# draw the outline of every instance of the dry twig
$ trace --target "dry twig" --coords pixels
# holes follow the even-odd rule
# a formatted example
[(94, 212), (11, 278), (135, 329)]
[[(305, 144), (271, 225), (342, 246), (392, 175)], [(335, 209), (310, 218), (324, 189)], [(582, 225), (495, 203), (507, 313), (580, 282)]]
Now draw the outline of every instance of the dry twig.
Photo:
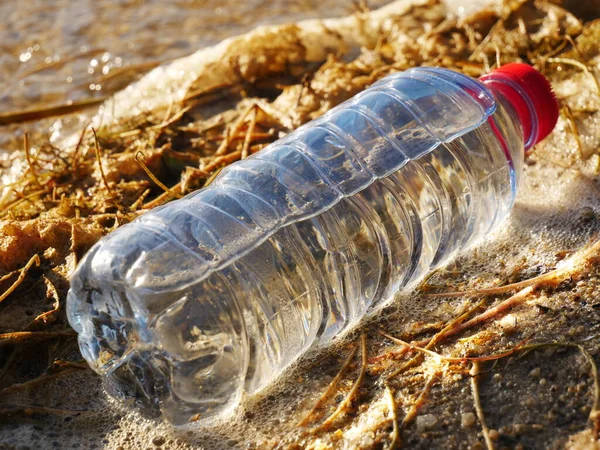
[(588, 247), (578, 252), (571, 257), (568, 261), (564, 261), (561, 267), (541, 275), (519, 282), (497, 287), (459, 292), (461, 291), (431, 294), (425, 294), (430, 298), (446, 298), (468, 296), (477, 297), (514, 292), (530, 286), (540, 286), (547, 283), (557, 284), (564, 280), (569, 278), (573, 273), (580, 271), (582, 266), (590, 262), (600, 251), (600, 239)]
[(52, 310), (46, 311), (35, 317), (33, 321), (26, 327), (26, 330), (29, 330), (40, 322), (40, 321), (46, 324), (49, 322), (54, 321), (56, 315), (60, 309), (60, 300), (58, 292), (56, 288), (52, 282), (43, 274), (42, 277), (47, 288), (47, 297), (54, 300)]
[(74, 331), (71, 330), (67, 331), (26, 331), (16, 332), (0, 333), (0, 347), (8, 344), (17, 343), (26, 343), (37, 342), (52, 339), (63, 337), (76, 337), (77, 335)]
[(489, 435), (489, 430), (486, 424), (480, 398), (478, 384), (479, 368), (479, 364), (477, 361), (473, 361), (470, 373), (471, 377), (471, 389), (475, 407), (478, 419), (481, 425), (482, 431), (486, 445), (488, 450), (494, 450), (495, 447)]
[(151, 180), (162, 189), (167, 194), (178, 199), (183, 196), (169, 188), (157, 178), (147, 166), (145, 163), (146, 159), (145, 155), (142, 151), (138, 151), (135, 156), (136, 161), (146, 173)]
[(0, 126), (34, 121), (38, 121), (43, 119), (62, 116), (83, 110), (83, 109), (103, 103), (108, 97), (100, 97), (96, 98), (77, 101), (72, 101), (67, 104), (43, 108), (39, 108), (28, 110), (18, 111), (0, 114)]
[(120, 206), (116, 200), (116, 198), (112, 190), (109, 185), (108, 181), (106, 177), (102, 163), (100, 149), (96, 131), (93, 127), (92, 130), (94, 137), (95, 151), (96, 159), (101, 176), (104, 185), (114, 205), (118, 208)]
[(84, 370), (88, 370), (90, 366), (84, 365), (86, 366), (75, 364), (62, 364), (59, 370), (52, 373), (45, 373), (38, 377), (26, 382), (11, 385), (1, 390), (0, 391), (0, 396), (9, 394), (31, 388), (71, 373), (78, 372)]
[(439, 372), (435, 371), (437, 372), (432, 373), (425, 385), (421, 391), (416, 401), (411, 407), (405, 416), (400, 426), (400, 430), (404, 429), (408, 424), (414, 420), (417, 415), (419, 410), (424, 403), (426, 398), (430, 391), (433, 385), (439, 376)]
[(357, 350), (355, 345), (350, 352), (342, 366), (338, 372), (336, 376), (330, 383), (328, 387), (325, 392), (321, 395), (317, 401), (305, 416), (298, 424), (298, 426), (304, 426), (311, 421), (312, 421), (314, 413), (327, 401), (336, 389), (344, 374), (350, 365), (355, 355)]
[[(449, 331), (454, 329), (458, 325), (462, 323), (468, 316), (481, 307), (481, 301), (474, 306), (470, 308), (446, 324), (442, 330), (441, 330), (424, 344), (426, 350), (431, 348), (445, 337)], [(417, 355), (397, 369), (391, 374), (387, 376), (387, 381), (403, 373), (410, 368), (414, 367), (420, 360), (421, 355)], [(393, 339), (395, 339), (385, 333), (382, 333), (383, 335)], [(404, 353), (410, 349), (405, 346)]]
[(596, 88), (596, 92), (599, 97), (600, 95), (600, 84), (596, 76), (592, 73), (587, 65), (579, 61), (569, 58), (556, 57), (552, 57), (545, 60), (550, 63), (559, 64), (565, 64), (577, 67), (581, 69), (593, 82)]
[(400, 442), (399, 427), (395, 402), (394, 395), (389, 385), (385, 382), (385, 392), (389, 410), (390, 410), (393, 429), (391, 437), (391, 441), (387, 449), (390, 450), (395, 450), (398, 446)]
[(366, 340), (366, 336), (363, 332), (361, 335), (361, 365), (359, 374), (352, 387), (342, 402), (338, 406), (334, 412), (322, 423), (316, 427), (315, 431), (327, 428), (334, 423), (337, 418), (348, 408), (355, 396), (365, 376), (368, 362)]
[(248, 155), (248, 151), (251, 138), (255, 128), (257, 116), (257, 106), (255, 106), (252, 111), (252, 117), (246, 133), (241, 153), (241, 159), (245, 159)]
[(0, 303), (5, 300), (8, 296), (18, 288), (23, 281), (29, 270), (34, 264), (39, 267), (40, 263), (40, 259), (38, 254), (33, 255), (27, 263), (20, 271), (19, 276), (15, 282), (2, 294), (0, 296)]

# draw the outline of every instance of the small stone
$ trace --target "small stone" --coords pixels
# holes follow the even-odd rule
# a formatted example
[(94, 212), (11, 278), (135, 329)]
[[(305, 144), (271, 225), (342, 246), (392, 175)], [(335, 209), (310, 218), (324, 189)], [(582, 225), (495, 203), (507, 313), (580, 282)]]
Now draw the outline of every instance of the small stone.
[(493, 441), (497, 441), (499, 439), (500, 435), (498, 431), (494, 429), (490, 429), (488, 432), (488, 434), (489, 438)]
[(501, 382), (503, 379), (503, 378), (502, 374), (498, 373), (495, 373), (492, 378), (493, 378), (493, 381), (497, 383)]
[(476, 420), (475, 414), (474, 414), (470, 412), (468, 413), (463, 413), (461, 417), (461, 424), (463, 428), (467, 428), (471, 427), (475, 424)]
[(545, 386), (547, 384), (547, 380), (544, 378), (543, 378), (539, 380), (539, 385), (541, 386)]
[(436, 425), (438, 420), (436, 416), (432, 414), (427, 414), (423, 415), (419, 415), (416, 419), (416, 424), (417, 428), (421, 431), (424, 430), (429, 429)]
[(529, 376), (533, 378), (538, 378), (540, 375), (541, 371), (539, 367), (536, 367), (530, 371)]

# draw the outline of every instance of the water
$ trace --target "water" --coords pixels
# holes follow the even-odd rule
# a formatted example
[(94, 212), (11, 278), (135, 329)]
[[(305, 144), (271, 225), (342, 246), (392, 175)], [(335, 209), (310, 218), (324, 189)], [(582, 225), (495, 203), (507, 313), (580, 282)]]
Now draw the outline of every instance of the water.
[(210, 187), (158, 208), (120, 228), (92, 248), (73, 276), (67, 311), (71, 325), (78, 332), (81, 351), (92, 367), (105, 377), (110, 394), (133, 401), (149, 415), (162, 415), (178, 425), (199, 414), (203, 418), (226, 415), (238, 404), (244, 391), (254, 393), (277, 377), (283, 369), (315, 343), (324, 345), (353, 326), (369, 310), (374, 310), (398, 291), (487, 234), (508, 214), (514, 199), (523, 157), (523, 132), (510, 104), (496, 101), (490, 91), (466, 76), (439, 69), (415, 69), (388, 77), (368, 90), (247, 159), (226, 168)]
[[(299, 2), (288, 0), (251, 0), (243, 2), (232, 0), (179, 0), (173, 1), (151, 0), (140, 1), (134, 0), (34, 0), (30, 1), (2, 0), (0, 5), (0, 113), (60, 105), (72, 101), (106, 97), (137, 79), (155, 63), (167, 62), (185, 56), (230, 36), (241, 34), (259, 25), (292, 22), (307, 18), (321, 18), (347, 15), (355, 9), (351, 0), (304, 0)], [(9, 150), (21, 144), (10, 144), (11, 138), (27, 129), (34, 132), (49, 133), (54, 119), (30, 125), (0, 127), (0, 150)], [(383, 0), (369, 2), (374, 9), (388, 2)]]

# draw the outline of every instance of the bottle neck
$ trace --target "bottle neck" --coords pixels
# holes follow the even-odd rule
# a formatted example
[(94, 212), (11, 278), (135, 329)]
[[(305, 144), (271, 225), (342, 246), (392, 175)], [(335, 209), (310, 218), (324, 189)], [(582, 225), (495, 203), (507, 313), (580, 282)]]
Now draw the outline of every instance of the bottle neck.
[(535, 106), (529, 94), (521, 87), (519, 83), (506, 74), (499, 72), (493, 72), (480, 78), (481, 81), (491, 90), (509, 103), (512, 108), (515, 112), (523, 130), (523, 143), (526, 151), (530, 149), (540, 138), (540, 130)]

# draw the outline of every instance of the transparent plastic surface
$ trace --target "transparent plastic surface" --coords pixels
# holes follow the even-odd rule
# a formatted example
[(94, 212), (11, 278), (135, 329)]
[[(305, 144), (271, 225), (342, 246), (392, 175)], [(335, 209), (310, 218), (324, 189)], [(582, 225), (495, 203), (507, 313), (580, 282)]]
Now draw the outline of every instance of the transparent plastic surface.
[(486, 235), (507, 215), (513, 203), (523, 151), (522, 132), (506, 105), (480, 83), (463, 75), (443, 69), (423, 68), (390, 75), (362, 93), (254, 155), (223, 170), (210, 187), (153, 210), (110, 234), (91, 249), (74, 273), (68, 299), (68, 318), (78, 335), (82, 354), (94, 369), (105, 377), (107, 389), (115, 397), (131, 400), (147, 413), (180, 424), (199, 414), (202, 418), (226, 414), (238, 404), (244, 391), (252, 393), (269, 383), (310, 346), (327, 344), (397, 292)]

